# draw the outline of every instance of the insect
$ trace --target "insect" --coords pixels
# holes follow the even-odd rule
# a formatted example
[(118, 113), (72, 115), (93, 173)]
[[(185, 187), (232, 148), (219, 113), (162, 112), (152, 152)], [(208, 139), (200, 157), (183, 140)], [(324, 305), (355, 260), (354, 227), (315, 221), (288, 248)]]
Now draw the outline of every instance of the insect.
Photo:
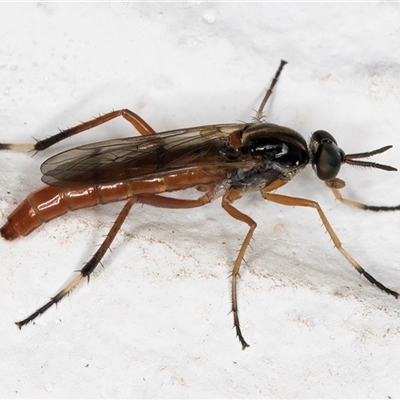
[[(286, 63), (283, 59), (264, 97), (252, 123), (237, 123), (202, 126), (156, 133), (141, 117), (127, 109), (113, 111), (33, 144), (0, 144), (0, 150), (42, 151), (63, 140), (121, 116), (133, 125), (142, 136), (103, 141), (80, 146), (53, 156), (42, 164), (43, 181), (46, 186), (30, 194), (10, 215), (0, 231), (2, 236), (8, 240), (27, 235), (41, 225), (69, 211), (116, 201), (126, 201), (105, 239), (97, 251), (72, 280), (44, 305), (16, 324), (20, 328), (32, 321), (60, 300), (93, 272), (110, 246), (135, 203), (164, 208), (187, 209), (203, 206), (219, 198), (225, 211), (233, 218), (248, 225), (249, 229), (241, 246), (232, 270), (232, 311), (236, 333), (243, 349), (249, 346), (241, 331), (238, 312), (237, 282), (242, 261), (256, 226), (254, 220), (234, 207), (233, 203), (248, 192), (259, 191), (263, 199), (288, 206), (312, 207), (316, 210), (335, 246), (353, 267), (369, 281), (383, 291), (397, 298), (399, 294), (380, 283), (364, 269), (343, 247), (318, 203), (312, 200), (276, 194), (275, 190), (286, 184), (310, 163), (318, 177), (330, 188), (337, 199), (345, 204), (365, 210), (380, 211), (395, 211), (400, 207), (370, 206), (344, 198), (340, 191), (346, 183), (337, 176), (343, 164), (382, 169), (388, 171), (397, 171), (393, 167), (359, 159), (370, 157), (387, 151), (392, 145), (364, 153), (345, 154), (331, 134), (321, 129), (313, 133), (308, 146), (303, 137), (295, 131), (286, 127), (264, 122), (263, 111)], [(178, 191), (187, 188), (195, 188), (204, 193), (196, 199), (181, 199), (163, 196), (162, 193)]]

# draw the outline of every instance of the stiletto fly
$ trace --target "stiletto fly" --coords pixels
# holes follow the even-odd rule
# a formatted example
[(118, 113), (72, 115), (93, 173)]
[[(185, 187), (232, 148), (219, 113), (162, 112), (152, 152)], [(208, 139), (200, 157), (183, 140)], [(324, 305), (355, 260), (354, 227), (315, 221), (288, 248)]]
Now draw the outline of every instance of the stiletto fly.
[[(157, 133), (138, 115), (126, 109), (111, 112), (40, 141), (35, 144), (0, 144), (0, 150), (42, 151), (67, 138), (121, 116), (133, 125), (142, 136), (109, 140), (80, 146), (53, 156), (42, 164), (43, 181), (46, 186), (30, 194), (10, 215), (0, 232), (5, 239), (12, 240), (29, 234), (43, 223), (51, 220), (69, 211), (122, 200), (126, 202), (100, 247), (74, 278), (43, 306), (21, 321), (16, 323), (19, 328), (32, 321), (74, 289), (83, 280), (91, 275), (112, 243), (134, 204), (142, 204), (163, 208), (186, 209), (201, 207), (221, 197), (222, 208), (233, 218), (248, 225), (249, 229), (241, 246), (232, 270), (232, 310), (235, 330), (243, 349), (248, 347), (241, 330), (238, 312), (237, 282), (242, 261), (256, 227), (254, 220), (234, 207), (233, 203), (248, 192), (259, 191), (264, 199), (287, 206), (311, 207), (315, 209), (335, 246), (349, 263), (370, 282), (383, 291), (397, 298), (399, 294), (383, 285), (362, 268), (360, 264), (344, 249), (318, 203), (312, 200), (273, 193), (286, 184), (310, 163), (318, 177), (330, 188), (337, 199), (345, 204), (366, 210), (379, 211), (390, 211), (399, 210), (400, 206), (389, 207), (369, 206), (342, 197), (340, 190), (346, 183), (337, 176), (343, 164), (374, 168), (390, 171), (397, 171), (392, 167), (360, 159), (386, 152), (392, 145), (364, 153), (345, 154), (331, 134), (323, 130), (314, 131), (308, 145), (302, 136), (290, 128), (264, 122), (263, 111), (286, 62), (282, 60), (252, 123), (236, 123), (200, 126)], [(196, 188), (204, 194), (196, 199), (181, 199), (163, 196), (162, 193), (176, 191), (188, 188)]]

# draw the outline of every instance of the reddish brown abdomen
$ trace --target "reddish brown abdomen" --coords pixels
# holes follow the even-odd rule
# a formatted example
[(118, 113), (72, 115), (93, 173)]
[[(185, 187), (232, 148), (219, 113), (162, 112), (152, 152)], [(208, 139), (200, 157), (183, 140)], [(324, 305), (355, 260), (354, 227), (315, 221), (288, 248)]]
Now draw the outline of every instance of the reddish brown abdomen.
[(51, 186), (46, 186), (31, 193), (9, 216), (8, 220), (0, 230), (1, 236), (8, 240), (12, 240), (20, 236), (26, 236), (43, 223), (49, 221), (70, 211), (93, 206), (126, 199), (138, 194), (154, 194), (169, 191), (174, 191), (198, 185), (207, 185), (222, 179), (222, 174), (206, 172), (201, 170), (197, 170), (150, 180), (123, 182), (107, 185), (91, 186), (80, 188), (70, 188)]

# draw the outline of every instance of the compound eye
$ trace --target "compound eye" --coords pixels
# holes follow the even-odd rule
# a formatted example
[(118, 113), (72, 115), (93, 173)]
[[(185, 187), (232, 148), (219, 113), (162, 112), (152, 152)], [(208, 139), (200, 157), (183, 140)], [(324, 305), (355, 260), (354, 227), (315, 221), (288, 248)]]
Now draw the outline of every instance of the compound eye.
[(317, 150), (313, 158), (313, 164), (318, 178), (325, 181), (335, 178), (339, 172), (342, 163), (344, 159), (344, 152), (338, 147), (336, 142), (332, 135), (325, 131), (317, 131), (312, 135), (312, 139), (317, 145)]
[(322, 130), (317, 130), (319, 131), (315, 131), (312, 136), (312, 141), (314, 141), (318, 143), (319, 144), (323, 142), (331, 142), (337, 144), (336, 140), (335, 139), (329, 132)]

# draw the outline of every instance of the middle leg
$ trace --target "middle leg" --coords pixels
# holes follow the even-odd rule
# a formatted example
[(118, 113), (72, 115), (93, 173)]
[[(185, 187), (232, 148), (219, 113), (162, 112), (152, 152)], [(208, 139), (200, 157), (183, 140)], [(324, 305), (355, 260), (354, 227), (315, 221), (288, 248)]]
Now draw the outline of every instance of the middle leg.
[(369, 281), (383, 291), (397, 298), (400, 294), (388, 288), (382, 284), (366, 271), (362, 267), (342, 246), (340, 241), (318, 203), (314, 201), (306, 199), (282, 195), (269, 193), (265, 191), (260, 191), (264, 199), (278, 203), (283, 205), (294, 206), (308, 207), (316, 209), (319, 215), (321, 220), (333, 242), (335, 246), (355, 269)]
[(222, 206), (227, 213), (232, 217), (247, 224), (249, 226), (249, 230), (241, 246), (233, 268), (231, 277), (232, 281), (232, 290), (231, 294), (232, 298), (232, 311), (234, 319), (234, 327), (235, 327), (237, 336), (242, 345), (243, 350), (250, 345), (245, 340), (241, 331), (238, 310), (237, 285), (237, 280), (239, 276), (240, 268), (246, 251), (257, 225), (255, 221), (245, 214), (244, 214), (231, 205), (231, 203), (241, 197), (242, 193), (232, 189), (223, 197)]

